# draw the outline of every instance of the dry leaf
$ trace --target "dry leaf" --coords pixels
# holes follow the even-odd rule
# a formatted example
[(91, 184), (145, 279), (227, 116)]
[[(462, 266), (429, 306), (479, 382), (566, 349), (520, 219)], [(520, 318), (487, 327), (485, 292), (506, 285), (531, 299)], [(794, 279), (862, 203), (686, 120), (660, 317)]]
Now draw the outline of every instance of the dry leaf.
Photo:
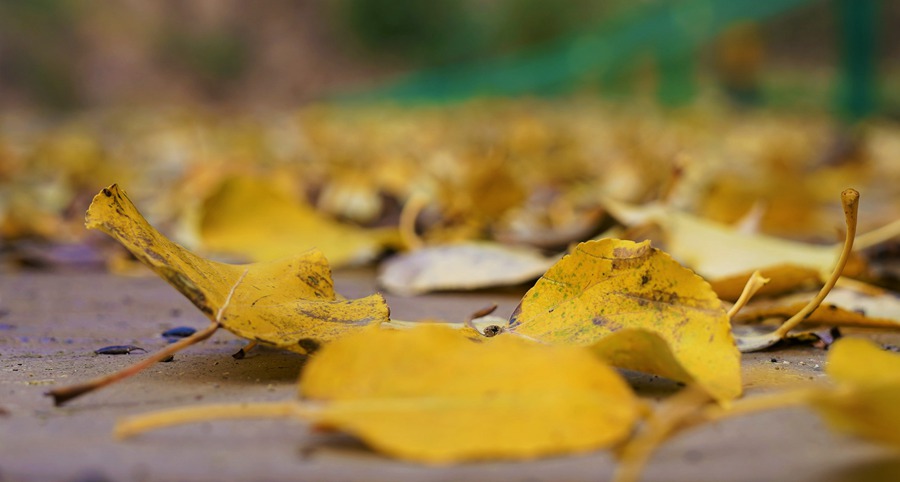
[(239, 336), (301, 353), (308, 351), (299, 342), (309, 339), (319, 342), (328, 341), (370, 323), (377, 323), (388, 320), (388, 309), (382, 297), (378, 294), (357, 300), (337, 300), (328, 263), (322, 253), (316, 250), (309, 250), (289, 259), (248, 265), (232, 265), (206, 260), (173, 243), (147, 223), (122, 190), (113, 184), (95, 197), (86, 215), (86, 227), (102, 230), (113, 237), (190, 300), (212, 320), (223, 305), (230, 291), (245, 270), (247, 274), (239, 289), (235, 291), (231, 305), (219, 320), (222, 326)]
[(845, 338), (836, 342), (830, 349), (826, 372), (837, 384), (835, 389), (822, 392), (812, 399), (812, 405), (830, 425), (839, 430), (895, 446), (900, 448), (900, 355), (884, 351), (870, 340)]
[[(582, 243), (547, 272), (525, 296), (512, 317), (509, 329), (518, 334), (553, 344), (593, 345), (621, 330), (632, 329), (601, 343), (599, 349), (622, 367), (648, 371), (684, 382), (697, 382), (718, 400), (726, 400), (741, 395), (740, 356), (731, 334), (729, 320), (722, 303), (704, 280), (672, 259), (669, 255), (651, 247), (648, 242), (636, 243), (629, 241), (608, 239)], [(658, 350), (662, 343), (648, 331), (661, 338), (670, 349), (664, 352)], [(629, 353), (633, 349), (647, 349), (634, 353)], [(670, 366), (676, 359), (679, 366)]]
[(244, 404), (232, 406), (230, 412), (222, 407), (198, 407), (137, 417), (120, 424), (116, 433), (127, 436), (154, 428), (193, 421), (246, 416), (294, 416), (356, 435), (374, 448), (393, 457), (425, 463), (449, 463), (473, 460), (529, 459), (547, 455), (583, 452), (613, 445), (628, 437), (641, 415), (640, 403), (619, 374), (585, 350), (569, 346), (545, 346), (507, 335), (498, 336), (489, 343), (475, 343), (447, 327), (425, 326), (408, 330), (369, 330), (343, 338), (324, 347), (307, 365), (300, 381), (300, 393), (304, 401), (265, 405)]
[[(832, 289), (824, 303), (804, 319), (803, 323), (812, 323), (833, 326), (847, 326), (900, 329), (900, 298), (889, 292), (883, 292), (877, 295), (871, 295), (840, 287)], [(746, 322), (770, 318), (787, 318), (798, 312), (815, 293), (802, 292), (775, 299), (759, 300), (748, 305), (732, 320), (738, 322)]]
[(313, 209), (283, 191), (273, 182), (242, 176), (225, 180), (213, 194), (204, 201), (202, 220), (200, 226), (200, 238), (204, 248), (212, 251), (246, 256), (256, 261), (269, 261), (294, 255), (312, 248), (321, 249), (332, 266), (363, 263), (374, 259), (397, 234), (392, 230), (377, 230), (369, 231), (327, 219)]
[(115, 183), (95, 196), (86, 214), (86, 227), (100, 229), (116, 239), (141, 261), (172, 285), (211, 319), (210, 326), (122, 370), (81, 383), (58, 388), (48, 392), (57, 405), (137, 373), (153, 363), (181, 349), (210, 337), (220, 326), (254, 343), (260, 342), (300, 353), (310, 353), (321, 344), (366, 326), (389, 320), (389, 310), (383, 298), (378, 294), (356, 300), (337, 300), (328, 263), (320, 252), (311, 250), (293, 258), (271, 262), (240, 266), (209, 261), (190, 252), (172, 242), (148, 224), (122, 190)]
[(489, 287), (513, 285), (536, 279), (552, 265), (554, 260), (545, 257), (536, 250), (523, 247), (515, 247), (489, 242), (467, 242), (463, 243), (421, 248), (410, 253), (400, 254), (383, 263), (378, 279), (379, 284), (391, 292), (408, 295), (443, 290), (469, 290)]
[[(822, 276), (821, 272), (817, 269), (800, 266), (793, 264), (782, 264), (764, 268), (759, 270), (762, 276), (770, 280), (767, 284), (758, 290), (756, 294), (761, 297), (773, 296), (808, 287), (817, 285), (821, 282)], [(715, 279), (709, 282), (721, 300), (732, 301), (738, 300), (747, 280), (747, 272)]]

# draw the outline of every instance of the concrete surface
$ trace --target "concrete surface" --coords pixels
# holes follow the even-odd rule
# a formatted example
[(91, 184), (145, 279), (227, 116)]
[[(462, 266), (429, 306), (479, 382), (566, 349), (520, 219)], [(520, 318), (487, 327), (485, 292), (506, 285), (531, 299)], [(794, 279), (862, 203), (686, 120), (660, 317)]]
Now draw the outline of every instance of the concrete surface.
[[(142, 355), (96, 356), (93, 350), (110, 344), (134, 344), (152, 351), (166, 344), (159, 333), (174, 326), (204, 327), (206, 319), (178, 293), (156, 277), (126, 278), (100, 273), (54, 273), (0, 273), (0, 481), (219, 481), (223, 480), (510, 481), (608, 480), (615, 464), (609, 452), (514, 463), (483, 463), (434, 468), (394, 461), (372, 452), (346, 435), (310, 433), (303, 424), (278, 421), (233, 421), (198, 424), (160, 430), (121, 443), (110, 436), (116, 418), (162, 408), (220, 402), (279, 400), (290, 398), (304, 357), (265, 348), (240, 361), (229, 356), (244, 343), (223, 330), (209, 340), (176, 355), (174, 362), (161, 363), (128, 380), (55, 409), (43, 393), (49, 388), (105, 374), (134, 361)], [(834, 435), (809, 410), (793, 409), (766, 413), (703, 427), (677, 437), (655, 454), (643, 481), (819, 481), (900, 480), (900, 455), (849, 437)], [(432, 295), (414, 298), (387, 297), (395, 318), (409, 320), (426, 317), (459, 320), (494, 300), (500, 304), (497, 315), (508, 316), (524, 290), (513, 289), (488, 293)], [(745, 366), (755, 374), (776, 375), (792, 370), (784, 381), (821, 378), (824, 352), (810, 348), (788, 348), (746, 357)], [(353, 271), (336, 273), (337, 289), (351, 298), (375, 291), (372, 272)]]

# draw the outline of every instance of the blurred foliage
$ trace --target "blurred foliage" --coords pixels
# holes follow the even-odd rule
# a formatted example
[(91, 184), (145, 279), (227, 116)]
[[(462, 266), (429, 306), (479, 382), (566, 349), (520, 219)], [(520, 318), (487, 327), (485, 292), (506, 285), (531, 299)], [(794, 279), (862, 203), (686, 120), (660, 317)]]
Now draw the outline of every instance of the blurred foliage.
[[(444, 84), (456, 78), (443, 74), (480, 61), (489, 67), (479, 76), (491, 78), (507, 59), (549, 54), (548, 68), (515, 70), (506, 80), (512, 92), (554, 94), (588, 89), (608, 97), (632, 97), (648, 84), (661, 102), (678, 105), (711, 85), (696, 80), (713, 77), (738, 103), (785, 102), (788, 107), (805, 104), (829, 105), (836, 94), (850, 112), (865, 111), (884, 100), (862, 92), (861, 86), (891, 87), (890, 77), (871, 77), (896, 64), (897, 34), (891, 28), (868, 29), (868, 35), (847, 35), (847, 42), (840, 43), (843, 31), (867, 32), (861, 17), (877, 16), (880, 27), (900, 16), (900, 3), (868, 1), (767, 0), (758, 2), (568, 0), (565, 4), (550, 5), (539, 0), (274, 0), (247, 10), (241, 1), (181, 2), (176, 0), (103, 4), (70, 0), (0, 1), (0, 100), (5, 106), (37, 106), (52, 110), (114, 105), (177, 104), (185, 102), (248, 106), (284, 106), (349, 91), (361, 91), (397, 78), (400, 74), (440, 67)], [(726, 6), (737, 11), (794, 5), (757, 25), (755, 36), (707, 36), (709, 17)], [(571, 52), (557, 48), (570, 41), (629, 23), (643, 22), (637, 31), (611, 39), (608, 47), (594, 51), (585, 44)], [(615, 64), (605, 71), (575, 78), (571, 83), (543, 82), (542, 77), (565, 76), (579, 62), (609, 54)], [(723, 74), (718, 44), (732, 42), (731, 72)], [(734, 72), (745, 72), (756, 85), (737, 85)], [(843, 65), (848, 73), (838, 93), (835, 73)], [(781, 79), (800, 78), (799, 84), (780, 84)], [(664, 32), (683, 31), (683, 40)], [(740, 64), (756, 65), (753, 73)], [(538, 77), (525, 91), (525, 81)], [(696, 45), (701, 37), (712, 43)]]

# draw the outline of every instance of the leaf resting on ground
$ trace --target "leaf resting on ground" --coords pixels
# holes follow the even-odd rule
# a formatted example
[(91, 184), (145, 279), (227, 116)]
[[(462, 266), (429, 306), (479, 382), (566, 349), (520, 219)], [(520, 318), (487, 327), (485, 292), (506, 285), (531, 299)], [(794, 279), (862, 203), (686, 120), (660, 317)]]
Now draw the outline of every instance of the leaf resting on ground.
[(147, 223), (123, 191), (115, 184), (96, 195), (86, 215), (86, 227), (106, 232), (185, 296), (212, 320), (223, 305), (230, 291), (245, 270), (246, 276), (235, 293), (228, 309), (218, 320), (221, 326), (241, 337), (273, 345), (280, 348), (303, 353), (308, 351), (309, 343), (303, 341), (325, 342), (369, 324), (387, 321), (390, 312), (381, 295), (376, 294), (357, 300), (337, 300), (327, 259), (317, 250), (310, 250), (283, 260), (245, 265), (234, 265), (210, 261), (194, 254), (169, 240)]
[(619, 367), (645, 371), (685, 382), (696, 382), (718, 400), (728, 400), (741, 394), (740, 356), (731, 334), (729, 320), (723, 304), (705, 281), (663, 252), (651, 247), (648, 241), (637, 243), (621, 240), (605, 239), (580, 243), (574, 251), (548, 270), (532, 289), (528, 291), (510, 321), (510, 331), (541, 341), (554, 344), (598, 345), (594, 349)]
[(135, 417), (117, 425), (117, 433), (123, 437), (156, 428), (198, 420), (268, 416), (279, 417), (290, 416), (311, 421), (318, 426), (338, 429), (355, 435), (380, 452), (397, 458), (426, 463), (451, 463), (473, 460), (528, 459), (555, 454), (583, 452), (611, 446), (627, 438), (642, 415), (642, 406), (620, 375), (585, 349), (571, 346), (546, 346), (508, 335), (500, 335), (488, 343), (472, 342), (453, 329), (439, 326), (425, 326), (402, 331), (371, 329), (342, 338), (324, 347), (306, 366), (300, 382), (300, 394), (305, 400), (270, 404), (243, 404), (226, 407), (195, 407)]

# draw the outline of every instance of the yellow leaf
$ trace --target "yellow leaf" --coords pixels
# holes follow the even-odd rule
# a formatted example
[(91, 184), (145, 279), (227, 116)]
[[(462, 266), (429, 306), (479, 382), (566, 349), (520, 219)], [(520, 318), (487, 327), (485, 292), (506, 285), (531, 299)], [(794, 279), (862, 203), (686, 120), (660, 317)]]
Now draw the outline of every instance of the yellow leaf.
[[(867, 294), (844, 288), (834, 288), (827, 296), (824, 303), (803, 320), (804, 324), (817, 324), (833, 326), (862, 327), (895, 329), (900, 328), (900, 298), (888, 291), (877, 294)], [(775, 299), (761, 300), (749, 304), (732, 319), (737, 322), (745, 322), (771, 318), (788, 318), (799, 311), (814, 294), (801, 292)]]
[(350, 336), (326, 346), (306, 367), (300, 383), (301, 397), (329, 402), (316, 418), (317, 422), (351, 432), (383, 451), (398, 457), (427, 462), (447, 462), (476, 459), (527, 458), (558, 453), (580, 452), (611, 445), (627, 436), (638, 417), (637, 399), (619, 375), (586, 351), (573, 347), (540, 345), (508, 335), (493, 338), (490, 343), (474, 343), (449, 327), (425, 326), (405, 331), (371, 331)]
[(846, 338), (838, 341), (830, 348), (826, 373), (838, 383), (836, 389), (822, 392), (812, 400), (812, 404), (829, 424), (839, 430), (900, 447), (900, 355), (884, 351), (872, 341), (862, 339)]
[(393, 457), (424, 463), (452, 463), (472, 460), (527, 459), (548, 455), (583, 452), (611, 446), (627, 438), (643, 413), (641, 404), (620, 375), (586, 350), (577, 347), (541, 345), (509, 335), (496, 336), (490, 343), (475, 343), (451, 328), (431, 325), (404, 330), (373, 329), (350, 335), (326, 346), (311, 359), (300, 380), (301, 402), (196, 407), (153, 413), (127, 420), (117, 426), (117, 435), (127, 436), (151, 429), (194, 421), (251, 417), (295, 417), (354, 434), (374, 448)]
[(212, 320), (216, 322), (216, 314), (222, 307), (231, 289), (246, 270), (246, 277), (235, 291), (229, 307), (218, 320), (223, 327), (239, 336), (305, 354), (311, 345), (309, 341), (325, 342), (370, 323), (377, 323), (388, 320), (388, 309), (380, 294), (356, 300), (336, 300), (329, 264), (320, 251), (310, 250), (288, 259), (248, 265), (233, 265), (211, 261), (198, 256), (172, 242), (148, 224), (122, 190), (114, 184), (96, 195), (86, 215), (86, 227), (101, 230), (113, 237), (191, 301)]
[[(760, 270), (761, 276), (771, 280), (757, 291), (756, 295), (762, 297), (776, 295), (819, 284), (822, 278), (821, 272), (817, 269), (809, 268), (792, 264), (780, 264), (782, 265), (769, 266)], [(721, 300), (734, 301), (740, 297), (748, 278), (748, 273), (742, 272), (737, 274), (719, 278), (709, 281), (712, 287)]]
[[(620, 240), (606, 239), (582, 243), (549, 270), (525, 296), (511, 319), (510, 330), (541, 341), (556, 344), (593, 345), (621, 330), (635, 328), (602, 343), (600, 352), (608, 354), (613, 362), (624, 368), (644, 370), (681, 381), (698, 383), (719, 401), (736, 397), (741, 394), (740, 356), (731, 334), (727, 313), (708, 283), (661, 251), (652, 248), (648, 242), (636, 243)], [(659, 351), (662, 339), (668, 347), (668, 352)], [(628, 353), (633, 348), (641, 351)], [(670, 366), (676, 360), (679, 366)]]
[(385, 231), (368, 231), (327, 219), (308, 206), (279, 189), (275, 183), (244, 176), (237, 176), (224, 181), (214, 193), (204, 202), (200, 233), (204, 248), (212, 251), (242, 255), (257, 261), (268, 261), (283, 258), (315, 247), (323, 251), (330, 263), (335, 266), (366, 262), (378, 255), (396, 233)]

